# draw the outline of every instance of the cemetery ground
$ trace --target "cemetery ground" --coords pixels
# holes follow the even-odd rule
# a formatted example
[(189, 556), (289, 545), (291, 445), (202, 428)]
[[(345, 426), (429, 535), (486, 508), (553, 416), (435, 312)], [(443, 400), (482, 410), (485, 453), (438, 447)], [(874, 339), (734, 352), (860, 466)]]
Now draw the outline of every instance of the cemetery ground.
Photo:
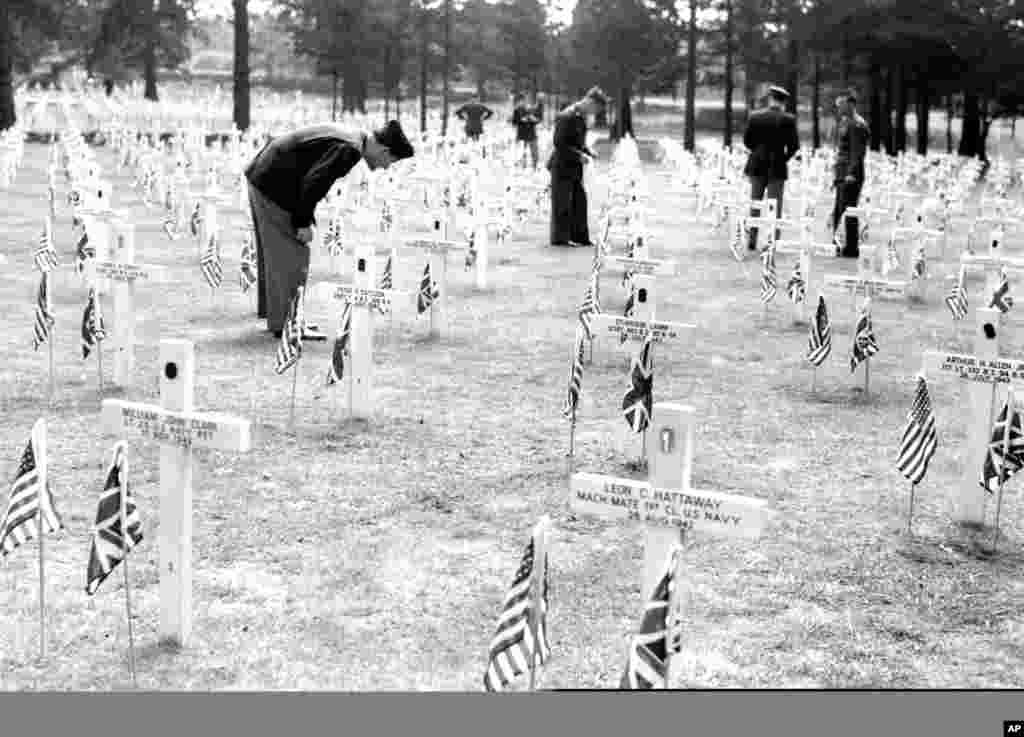
[[(160, 338), (187, 338), (196, 342), (196, 406), (254, 420), (253, 451), (240, 455), (196, 450), (193, 520), (194, 629), (189, 646), (179, 653), (157, 643), (158, 445), (129, 437), (129, 478), (142, 516), (144, 540), (128, 557), (140, 689), (480, 690), (497, 616), (532, 526), (543, 513), (551, 516), (549, 637), (554, 654), (539, 676), (541, 688), (616, 688), (641, 610), (642, 530), (571, 515), (567, 463), (568, 423), (561, 415), (579, 304), (590, 268), (592, 250), (548, 248), (546, 205), (502, 246), (492, 244), (489, 289), (477, 293), (460, 257), (449, 258), (450, 326), (434, 341), (414, 312), (376, 319), (375, 364), (378, 407), (373, 421), (344, 421), (342, 388), (324, 388), (331, 343), (307, 343), (300, 363), (295, 428), (287, 425), (292, 376), (273, 373), (275, 344), (236, 281), (241, 230), (224, 231), (225, 284), (214, 299), (199, 274), (196, 243), (186, 236), (172, 244), (161, 231), (160, 212), (144, 208), (126, 174), (116, 175), (113, 154), (102, 148), (98, 157), (114, 187), (113, 205), (135, 219), (137, 260), (168, 267), (167, 284), (138, 283), (136, 387), (104, 394), (157, 403), (157, 346)], [(954, 324), (936, 292), (927, 305), (875, 300), (874, 321), (881, 352), (872, 360), (870, 398), (857, 393), (846, 362), (855, 314), (849, 296), (828, 296), (834, 347), (811, 396), (806, 326), (794, 326), (783, 289), (762, 320), (756, 259), (735, 263), (721, 234), (694, 220), (692, 203), (665, 193), (658, 165), (644, 164), (651, 179), (651, 255), (679, 261), (679, 276), (658, 280), (658, 318), (696, 323), (692, 345), (655, 349), (654, 399), (692, 404), (698, 412), (694, 486), (764, 499), (778, 513), (757, 542), (695, 536), (686, 543), (684, 647), (672, 686), (684, 688), (1024, 688), (1024, 510), (1019, 478), (1007, 484), (999, 555), (986, 554), (992, 533), (951, 525), (944, 502), (959, 483), (966, 393), (955, 380), (931, 382), (940, 446), (917, 496), (913, 539), (904, 536), (909, 486), (893, 466), (924, 349), (970, 351), (971, 320)], [(70, 216), (61, 205), (55, 233), (62, 266), (52, 283), (57, 390), (53, 410), (47, 414), (47, 348), (31, 351), (33, 304), (38, 277), (30, 257), (46, 212), (46, 146), (31, 145), (0, 213), (0, 253), (7, 259), (0, 294), (5, 323), (0, 368), (0, 468), (8, 485), (35, 419), (48, 415), (49, 477), (67, 530), (46, 539), (48, 658), (38, 660), (38, 582), (36, 542), (17, 549), (0, 568), (0, 677), (6, 689), (129, 689), (122, 571), (108, 577), (94, 598), (84, 592), (91, 525), (114, 439), (100, 434), (96, 356), (82, 362), (79, 331), (86, 292), (73, 268)], [(626, 465), (639, 454), (637, 441), (623, 454), (620, 402), (629, 380), (622, 353), (603, 337), (584, 373), (574, 470), (643, 477)], [(401, 250), (395, 286), (415, 291), (424, 262)], [(600, 293), (605, 311), (621, 314), (625, 296), (615, 272), (605, 272)], [(338, 303), (309, 302), (309, 317), (334, 335)], [(312, 280), (348, 281), (348, 273), (331, 277), (324, 254), (313, 253)], [(1024, 348), (1018, 329), (1003, 352), (1018, 357)], [(828, 262), (827, 271), (853, 271), (854, 264)], [(782, 284), (793, 262), (779, 256)]]

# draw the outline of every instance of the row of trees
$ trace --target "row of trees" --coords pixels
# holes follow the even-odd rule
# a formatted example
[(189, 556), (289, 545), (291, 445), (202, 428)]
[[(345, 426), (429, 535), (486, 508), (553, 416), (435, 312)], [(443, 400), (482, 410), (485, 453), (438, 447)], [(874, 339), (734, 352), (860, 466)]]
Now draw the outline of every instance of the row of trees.
[[(961, 154), (984, 157), (988, 130), (996, 116), (1015, 115), (1024, 96), (1024, 17), (1015, 0), (577, 0), (567, 27), (551, 23), (556, 0), (275, 0), (274, 19), (292, 36), (294, 53), (311, 60), (317, 73), (331, 80), (341, 110), (364, 110), (368, 97), (384, 98), (389, 111), (417, 97), (423, 126), (428, 95), (440, 91), (443, 121), (447, 121), (451, 86), (458, 76), (470, 79), (484, 99), (495, 89), (544, 91), (563, 100), (597, 82), (616, 99), (610, 118), (612, 136), (633, 132), (631, 99), (636, 94), (686, 90), (684, 142), (691, 149), (695, 139), (695, 92), (698, 85), (718, 87), (724, 95), (724, 143), (731, 146), (737, 124), (733, 103), (740, 100), (749, 111), (763, 82), (783, 82), (792, 92), (791, 108), (810, 111), (814, 145), (821, 141), (820, 112), (838, 86), (858, 87), (872, 131), (872, 148), (896, 152), (914, 144), (919, 152), (927, 150), (930, 112), (939, 107), (962, 114)], [(187, 56), (187, 41), (194, 17), (193, 0), (5, 0), (0, 9), (0, 129), (12, 123), (11, 76), (57, 49), (56, 64), (80, 64), (101, 77), (134, 68), (143, 73), (146, 97), (157, 99), (157, 68), (179, 65)], [(235, 121), (243, 128), (249, 124), (250, 17), (247, 0), (233, 0)], [(917, 141), (908, 141), (906, 119), (912, 112), (917, 119)]]

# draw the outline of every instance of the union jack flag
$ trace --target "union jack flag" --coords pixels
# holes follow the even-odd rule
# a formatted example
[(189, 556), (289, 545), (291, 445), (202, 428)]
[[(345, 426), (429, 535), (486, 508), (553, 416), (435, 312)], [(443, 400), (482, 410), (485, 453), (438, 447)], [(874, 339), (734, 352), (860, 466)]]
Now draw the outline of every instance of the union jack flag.
[(806, 283), (803, 277), (800, 267), (799, 257), (794, 264), (793, 272), (787, 284), (787, 292), (791, 301), (795, 304), (800, 304), (806, 299)]
[(809, 347), (807, 355), (807, 360), (816, 366), (820, 366), (831, 352), (831, 329), (824, 297), (820, 295), (815, 317), (810, 326)]
[(1024, 467), (1024, 431), (1022, 427), (1021, 413), (1011, 395), (1007, 399), (992, 429), (991, 437), (982, 470), (981, 486), (991, 494), (999, 490), (1000, 482), (1004, 483)]
[(1014, 303), (1013, 297), (1008, 294), (1009, 290), (1009, 286), (1006, 269), (1001, 269), (1000, 276), (1000, 281), (996, 289), (993, 294), (989, 307), (998, 309), (1004, 314), (1008, 312)]
[(638, 355), (634, 355), (631, 371), (631, 386), (624, 395), (622, 402), (622, 410), (627, 422), (634, 433), (644, 432), (650, 423), (653, 406), (653, 368), (651, 336), (648, 334)]
[(925, 379), (919, 375), (914, 400), (900, 444), (899, 454), (896, 465), (898, 471), (902, 474), (913, 484), (919, 484), (927, 472), (929, 463), (937, 447), (937, 436), (933, 411)]
[(35, 264), (38, 270), (43, 273), (47, 273), (58, 266), (58, 261), (52, 238), (52, 221), (48, 217), (44, 223), (39, 242), (39, 246), (34, 255)]
[(244, 239), (240, 259), (240, 286), (243, 293), (247, 292), (258, 279), (258, 273), (256, 260), (257, 256), (254, 240), (254, 234), (251, 228), (246, 233)]
[(488, 666), (484, 678), (484, 688), (490, 692), (502, 691), (516, 677), (529, 670), (531, 663), (536, 667), (546, 662), (550, 656), (550, 648), (548, 643), (546, 618), (549, 605), (548, 561), (545, 556), (541, 586), (540, 605), (541, 611), (537, 612), (533, 594), (533, 584), (535, 560), (535, 538), (531, 537), (506, 597), (489, 650)]
[(275, 371), (279, 376), (296, 364), (301, 356), (302, 348), (302, 335), (304, 327), (303, 304), (302, 305), (303, 287), (299, 285), (291, 302), (288, 315), (282, 330), (281, 341), (277, 349)]
[(430, 262), (428, 261), (425, 267), (417, 300), (418, 314), (422, 314), (428, 310), (436, 299), (440, 296), (440, 291), (433, 279), (431, 275)]
[(968, 315), (968, 303), (967, 292), (965, 284), (966, 280), (966, 267), (962, 265), (959, 274), (950, 291), (949, 295), (944, 299), (951, 312), (954, 320), (962, 320)]
[(95, 247), (91, 245), (88, 234), (87, 228), (83, 222), (81, 225), (81, 233), (76, 245), (76, 272), (80, 274), (84, 273), (86, 261), (91, 258), (95, 258), (96, 254)]
[(35, 351), (49, 338), (51, 329), (55, 321), (48, 290), (49, 272), (42, 272), (35, 307), (35, 317), (33, 333), (33, 344)]
[(777, 276), (775, 262), (775, 253), (774, 246), (770, 246), (765, 249), (761, 255), (762, 266), (761, 281), (761, 292), (760, 297), (762, 302), (766, 304), (774, 299), (777, 293)]
[(351, 330), (352, 302), (346, 302), (343, 309), (340, 327), (333, 346), (331, 363), (326, 380), (326, 385), (331, 386), (340, 381), (344, 374), (344, 366), (345, 358), (351, 354), (349, 345)]
[(97, 346), (99, 342), (105, 339), (105, 331), (103, 319), (99, 312), (99, 306), (97, 294), (95, 288), (90, 288), (86, 305), (83, 314), (81, 329), (81, 335), (83, 359), (87, 358), (93, 348)]
[(100, 585), (126, 556), (128, 551), (143, 541), (141, 518), (128, 486), (125, 469), (125, 444), (120, 440), (114, 448), (103, 491), (98, 504), (96, 518), (92, 533), (92, 540), (86, 578), (86, 593), (92, 597)]
[(676, 585), (675, 574), (679, 551), (675, 545), (667, 557), (665, 569), (646, 602), (638, 633), (631, 638), (627, 662), (620, 684), (621, 690), (667, 689), (668, 669), (671, 653), (669, 629), (671, 617), (669, 611), (674, 590)]
[(220, 287), (223, 279), (223, 269), (221, 264), (218, 240), (216, 232), (211, 232), (209, 236), (207, 246), (200, 260), (200, 265), (203, 277), (210, 286), (215, 289)]
[(876, 338), (874, 334), (870, 311), (870, 300), (866, 299), (861, 311), (855, 327), (850, 360), (851, 372), (854, 372), (859, 364), (876, 354), (879, 350)]
[(6, 512), (0, 522), (0, 555), (5, 557), (22, 544), (39, 536), (40, 520), (45, 532), (53, 533), (63, 529), (63, 523), (55, 508), (46, 475), (47, 461), (45, 419), (39, 419), (35, 423), (15, 475)]
[(567, 394), (566, 403), (563, 409), (563, 415), (575, 419), (580, 398), (583, 373), (584, 347), (584, 336), (582, 330), (577, 329), (573, 355), (573, 361), (571, 366)]

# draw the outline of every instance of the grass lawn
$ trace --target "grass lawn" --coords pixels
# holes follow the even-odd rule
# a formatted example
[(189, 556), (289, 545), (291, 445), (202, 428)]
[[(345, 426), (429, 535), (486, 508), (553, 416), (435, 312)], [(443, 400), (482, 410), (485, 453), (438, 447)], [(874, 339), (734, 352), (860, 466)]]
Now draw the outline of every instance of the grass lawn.
[[(459, 258), (449, 262), (451, 325), (440, 341), (425, 340), (426, 318), (379, 319), (375, 352), (378, 415), (370, 424), (332, 417), (324, 382), (331, 344), (307, 344), (299, 378), (297, 429), (287, 429), (291, 377), (273, 374), (275, 345), (237, 284), (239, 232), (225, 235), (225, 287), (213, 301), (201, 280), (193, 241), (169, 242), (107, 149), (98, 158), (114, 184), (115, 204), (137, 223), (137, 260), (168, 267), (169, 283), (137, 288), (138, 381), (128, 398), (157, 402), (156, 355), (160, 338), (189, 338), (197, 343), (197, 405), (254, 420), (254, 450), (246, 456), (198, 451), (194, 479), (194, 639), (177, 653), (158, 645), (158, 445), (132, 438), (128, 450), (146, 540), (130, 557), (140, 687), (148, 689), (481, 690), (488, 642), (530, 529), (541, 514), (552, 515), (550, 637), (554, 656), (541, 675), (541, 687), (615, 688), (622, 671), (626, 642), (641, 613), (642, 530), (571, 516), (566, 461), (568, 423), (560, 416), (579, 304), (592, 258), (589, 249), (549, 249), (545, 206), (491, 256), (490, 288), (479, 294)], [(672, 686), (714, 688), (1024, 688), (1024, 532), (1019, 479), (1007, 485), (1000, 556), (983, 552), (991, 533), (952, 526), (944, 504), (960, 480), (966, 395), (953, 380), (932, 381), (940, 449), (918, 494), (914, 540), (903, 536), (909, 486), (892, 466), (924, 349), (970, 350), (970, 326), (957, 326), (936, 294), (927, 306), (878, 301), (873, 315), (881, 351), (872, 363), (870, 401), (857, 395), (846, 364), (853, 321), (849, 298), (831, 298), (834, 349), (811, 397), (806, 329), (792, 326), (783, 302), (762, 321), (756, 260), (737, 264), (711, 227), (694, 222), (691, 206), (663, 193), (661, 169), (646, 164), (655, 196), (650, 224), (654, 254), (679, 260), (679, 277), (659, 283), (658, 315), (700, 326), (692, 345), (658, 350), (654, 400), (691, 403), (699, 413), (694, 485), (764, 499), (779, 513), (756, 544), (697, 537), (686, 546), (687, 632)], [(95, 359), (82, 362), (78, 334), (86, 291), (67, 265), (53, 280), (58, 393), (49, 424), (50, 477), (67, 530), (48, 539), (47, 596), (50, 657), (38, 663), (37, 559), (34, 543), (15, 551), (0, 568), (0, 681), (6, 689), (128, 689), (126, 628), (120, 568), (91, 599), (84, 591), (90, 531), (113, 440), (99, 434)], [(0, 253), (9, 263), (0, 298), (8, 328), (2, 335), (0, 469), (9, 484), (33, 422), (46, 412), (46, 352), (30, 350), (36, 276), (30, 257), (44, 216), (46, 147), (32, 145), (0, 212)], [(576, 441), (578, 470), (632, 476), (619, 443), (626, 426), (618, 406), (629, 381), (623, 359), (610, 345), (599, 343), (583, 377), (584, 397)], [(402, 250), (395, 286), (415, 290), (424, 261)], [(55, 230), (63, 263), (72, 263), (71, 220), (63, 206)], [(620, 313), (626, 296), (609, 273), (601, 288), (604, 309)], [(333, 333), (339, 312), (328, 303), (310, 303), (311, 317)], [(326, 259), (314, 253), (313, 281), (332, 279)], [(1020, 357), (1023, 341), (1011, 338), (1005, 354)], [(780, 256), (780, 277), (792, 263)]]

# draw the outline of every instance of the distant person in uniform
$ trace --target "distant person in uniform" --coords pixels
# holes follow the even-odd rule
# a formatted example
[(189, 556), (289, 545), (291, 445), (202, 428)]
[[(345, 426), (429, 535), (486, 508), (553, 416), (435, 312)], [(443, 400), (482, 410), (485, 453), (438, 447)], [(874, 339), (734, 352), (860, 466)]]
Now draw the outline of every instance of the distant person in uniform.
[[(847, 207), (857, 207), (865, 176), (864, 162), (870, 133), (869, 126), (856, 110), (856, 93), (849, 89), (835, 100), (838, 118), (835, 128), (836, 155), (833, 180), (836, 192), (835, 203), (830, 226), (835, 233), (839, 227), (842, 215)], [(859, 223), (857, 217), (846, 218), (845, 241), (841, 247), (837, 244), (837, 255), (850, 258), (859, 258)]]
[(478, 97), (475, 97), (453, 113), (461, 120), (465, 121), (465, 134), (471, 140), (478, 140), (483, 132), (483, 122), (493, 116), (493, 111), (481, 102)]
[(533, 169), (537, 169), (539, 153), (536, 128), (541, 119), (541, 112), (537, 103), (531, 106), (525, 105), (525, 96), (520, 93), (515, 95), (512, 123), (516, 128), (516, 143), (529, 150)]
[(550, 240), (552, 246), (592, 246), (589, 233), (587, 199), (583, 183), (583, 166), (594, 158), (593, 152), (586, 146), (587, 126), (586, 116), (594, 114), (606, 104), (607, 96), (597, 87), (592, 87), (583, 98), (567, 106), (555, 118), (553, 138), (553, 149), (546, 166), (551, 174), (551, 217)]
[[(799, 140), (795, 115), (785, 112), (784, 106), (790, 94), (779, 86), (770, 86), (768, 90), (766, 107), (751, 113), (743, 140), (750, 152), (744, 171), (751, 184), (751, 200), (760, 200), (765, 196), (777, 200), (776, 217), (781, 215), (785, 182), (788, 176), (788, 162), (799, 149)], [(751, 227), (749, 236), (748, 249), (757, 250), (758, 228)], [(780, 234), (776, 228), (776, 238)], [(752, 210), (752, 215), (758, 214)]]
[[(345, 176), (361, 160), (365, 160), (370, 169), (386, 169), (393, 162), (413, 156), (414, 150), (397, 121), (392, 120), (385, 127), (369, 133), (347, 130), (330, 123), (308, 126), (269, 140), (245, 169), (254, 226), (257, 253), (258, 295), (257, 317), (267, 319), (267, 328), (280, 338), (296, 288), (307, 282), (310, 257), (309, 245), (313, 238), (314, 212), (319, 201), (324, 198), (338, 179)], [(327, 337), (310, 324), (304, 339), (323, 340)]]

